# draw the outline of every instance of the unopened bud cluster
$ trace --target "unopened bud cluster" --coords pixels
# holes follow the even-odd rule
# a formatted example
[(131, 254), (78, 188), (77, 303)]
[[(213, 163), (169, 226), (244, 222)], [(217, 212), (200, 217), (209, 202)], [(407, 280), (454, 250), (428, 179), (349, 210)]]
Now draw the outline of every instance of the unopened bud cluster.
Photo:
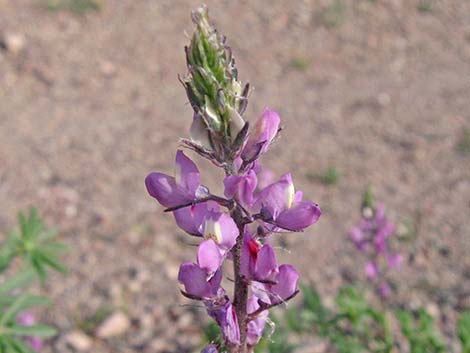
[(240, 147), (244, 136), (237, 137), (240, 132), (246, 136), (246, 130), (242, 132), (245, 123), (242, 118), (247, 105), (247, 97), (249, 90), (248, 83), (243, 87), (238, 79), (238, 75), (231, 49), (226, 44), (225, 36), (219, 34), (209, 22), (207, 8), (202, 6), (192, 14), (193, 21), (196, 25), (196, 29), (192, 37), (190, 45), (185, 48), (188, 74), (181, 79), (186, 90), (189, 101), (194, 110), (194, 117), (193, 124), (190, 130), (192, 140), (208, 151), (213, 151), (213, 155), (220, 162), (227, 158), (234, 157), (227, 155), (232, 151), (237, 151)]

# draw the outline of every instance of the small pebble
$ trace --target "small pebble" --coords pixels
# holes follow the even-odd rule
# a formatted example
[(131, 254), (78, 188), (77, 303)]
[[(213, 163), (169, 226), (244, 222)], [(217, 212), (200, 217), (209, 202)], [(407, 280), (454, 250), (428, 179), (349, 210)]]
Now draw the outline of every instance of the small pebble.
[(0, 46), (4, 48), (6, 50), (14, 54), (17, 54), (24, 49), (26, 42), (24, 35), (20, 33), (5, 33), (2, 37), (0, 41)]
[(72, 331), (66, 335), (65, 340), (68, 345), (75, 350), (81, 352), (89, 351), (91, 348), (93, 343), (91, 338), (87, 335), (81, 331), (77, 330), (76, 331)]
[(97, 330), (96, 335), (101, 338), (109, 338), (119, 336), (125, 333), (129, 330), (130, 326), (130, 321), (124, 313), (120, 312), (115, 312), (109, 317), (99, 326)]

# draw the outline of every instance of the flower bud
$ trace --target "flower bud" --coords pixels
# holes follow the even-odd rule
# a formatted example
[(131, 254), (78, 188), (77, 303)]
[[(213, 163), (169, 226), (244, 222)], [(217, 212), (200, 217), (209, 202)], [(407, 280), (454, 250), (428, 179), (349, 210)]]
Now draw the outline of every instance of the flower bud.
[[(189, 46), (185, 48), (187, 65), (189, 74), (180, 79), (185, 88), (189, 101), (195, 112), (201, 116), (212, 141), (233, 141), (245, 124), (240, 115), (246, 109), (249, 86), (243, 86), (237, 79), (238, 74), (231, 50), (225, 43), (225, 37), (219, 34), (210, 23), (206, 6), (201, 6), (191, 15), (196, 27)], [(215, 150), (220, 150), (215, 143), (211, 148)], [(201, 126), (195, 126), (201, 132)], [(203, 147), (208, 145), (204, 142)]]

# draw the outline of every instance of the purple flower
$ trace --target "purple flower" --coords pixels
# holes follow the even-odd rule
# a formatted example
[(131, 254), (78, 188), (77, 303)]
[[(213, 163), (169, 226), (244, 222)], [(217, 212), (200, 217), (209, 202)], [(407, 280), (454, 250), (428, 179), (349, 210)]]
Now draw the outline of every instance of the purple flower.
[(268, 108), (265, 108), (262, 115), (257, 122), (254, 130), (251, 134), (241, 155), (243, 160), (248, 161), (253, 161), (261, 154), (265, 152), (276, 135), (279, 128), (280, 121), (280, 117), (275, 111)]
[(287, 264), (284, 264), (279, 267), (279, 271), (275, 279), (276, 284), (267, 286), (268, 290), (272, 293), (273, 297), (271, 302), (282, 302), (288, 299), (297, 292), (299, 275), (298, 271), (291, 265)]
[(291, 176), (289, 173), (282, 176), (279, 181), (268, 186), (259, 193), (254, 204), (254, 209), (260, 209), (262, 214), (264, 215), (263, 220), (286, 230), (295, 231), (300, 231), (313, 224), (318, 220), (321, 214), (320, 208), (316, 203), (302, 201), (302, 192), (298, 191), (296, 193)]
[(247, 232), (244, 237), (244, 240), (241, 258), (240, 270), (241, 274), (245, 276), (246, 279), (262, 282), (274, 282), (278, 271), (278, 269), (274, 251), (270, 245), (266, 244), (261, 247)]
[(256, 188), (257, 184), (257, 178), (256, 174), (253, 170), (249, 170), (245, 175), (232, 175), (225, 178), (224, 181), (225, 190), (224, 193), (227, 198), (235, 198), (243, 207), (248, 208), (252, 207), (253, 201), (253, 193)]
[[(32, 313), (25, 311), (18, 315), (17, 320), (18, 323), (23, 326), (32, 326), (36, 324), (36, 319), (34, 315)], [(33, 350), (40, 351), (43, 347), (43, 342), (41, 338), (35, 336), (31, 336), (26, 338), (26, 341)]]
[(221, 304), (215, 302), (207, 303), (208, 307), (208, 315), (215, 319), (218, 325), (220, 326), (225, 342), (232, 345), (237, 345), (240, 341), (240, 334), (238, 322), (237, 317), (234, 306), (232, 304), (227, 298), (225, 303)]
[(175, 178), (161, 173), (152, 173), (146, 177), (145, 183), (149, 194), (156, 199), (165, 207), (174, 207), (187, 204), (195, 201), (197, 192), (200, 186), (200, 175), (197, 167), (182, 151), (178, 150), (176, 156), (176, 167)]
[(253, 292), (263, 303), (274, 305), (281, 303), (291, 298), (298, 290), (298, 285), (299, 273), (292, 265), (284, 264), (279, 267), (273, 282), (276, 284), (269, 284), (252, 282), (252, 288)]
[[(258, 314), (256, 318), (250, 321), (247, 326), (247, 344), (250, 346), (255, 346), (259, 341), (262, 336), (264, 328), (265, 328), (266, 322), (268, 316), (268, 312), (269, 311), (265, 310)], [(253, 294), (248, 300), (247, 305), (247, 311), (249, 315), (253, 313), (261, 307), (258, 302), (258, 298)]]
[(219, 291), (222, 275), (220, 270), (216, 272), (212, 277), (209, 277), (207, 271), (196, 264), (188, 262), (181, 264), (178, 276), (178, 281), (184, 285), (186, 293), (193, 297), (203, 299), (215, 298), (219, 293)]
[(221, 265), (226, 255), (235, 244), (239, 233), (238, 228), (234, 221), (228, 214), (219, 212), (208, 211), (201, 226), (201, 232), (205, 240), (198, 246), (198, 261), (199, 265), (211, 273), (215, 272)]

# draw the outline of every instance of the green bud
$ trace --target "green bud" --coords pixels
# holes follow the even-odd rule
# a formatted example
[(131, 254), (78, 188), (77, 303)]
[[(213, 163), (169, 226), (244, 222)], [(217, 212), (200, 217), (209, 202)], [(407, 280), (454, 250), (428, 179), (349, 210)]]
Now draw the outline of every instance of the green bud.
[(372, 209), (373, 209), (375, 204), (373, 194), (371, 188), (372, 187), (366, 187), (368, 188), (364, 191), (362, 199), (362, 209), (367, 209), (365, 208)]
[[(192, 19), (196, 26), (195, 31), (191, 39), (189, 47), (185, 47), (188, 70), (186, 77), (180, 79), (185, 88), (189, 101), (195, 112), (202, 116), (209, 132), (218, 136), (213, 136), (215, 140), (230, 142), (239, 131), (243, 125), (238, 116), (234, 119), (234, 109), (240, 116), (244, 112), (247, 103), (248, 85), (243, 88), (242, 84), (237, 79), (238, 74), (232, 54), (231, 49), (226, 45), (224, 36), (219, 34), (209, 21), (207, 7), (203, 5), (192, 13)], [(237, 130), (231, 132), (232, 127)]]

